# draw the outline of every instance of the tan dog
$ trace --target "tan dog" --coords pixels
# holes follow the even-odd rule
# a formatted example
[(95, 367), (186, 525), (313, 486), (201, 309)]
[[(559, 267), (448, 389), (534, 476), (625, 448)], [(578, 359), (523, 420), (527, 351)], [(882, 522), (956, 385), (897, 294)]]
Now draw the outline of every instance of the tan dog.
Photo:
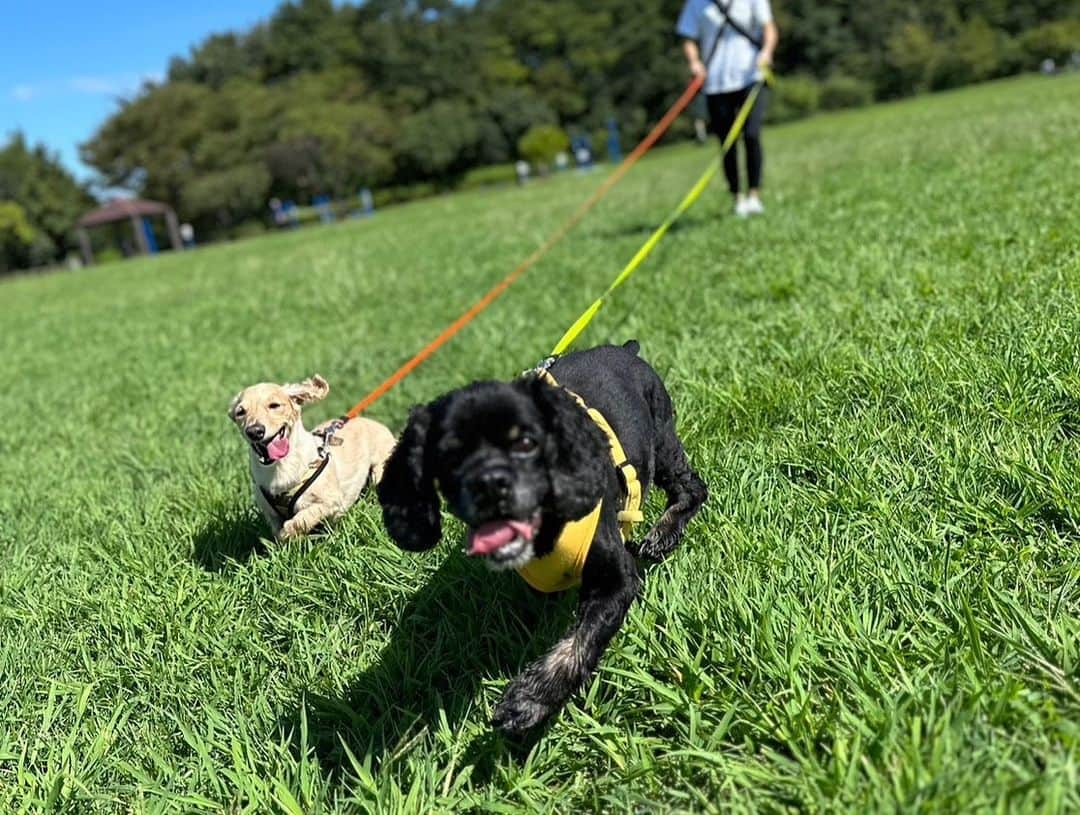
[(340, 517), (355, 503), (369, 478), (376, 483), (381, 479), (384, 465), (395, 444), (394, 436), (383, 424), (364, 418), (326, 422), (310, 432), (303, 427), (301, 405), (323, 399), (330, 392), (327, 381), (317, 374), (297, 384), (262, 383), (248, 387), (233, 398), (228, 411), (250, 446), (250, 464), (256, 502), (266, 517), (277, 539), (307, 534), (322, 522)]

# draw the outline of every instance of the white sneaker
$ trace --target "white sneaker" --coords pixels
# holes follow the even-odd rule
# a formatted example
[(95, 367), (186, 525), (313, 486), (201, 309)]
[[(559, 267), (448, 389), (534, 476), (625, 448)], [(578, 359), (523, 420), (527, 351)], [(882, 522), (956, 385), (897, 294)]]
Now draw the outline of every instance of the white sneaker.
[(735, 216), (741, 218), (747, 218), (750, 214), (748, 207), (749, 200), (741, 194), (736, 197), (733, 211)]
[(765, 210), (764, 206), (760, 198), (756, 196), (751, 196), (745, 199), (744, 212), (746, 216), (756, 215), (760, 215), (764, 214)]

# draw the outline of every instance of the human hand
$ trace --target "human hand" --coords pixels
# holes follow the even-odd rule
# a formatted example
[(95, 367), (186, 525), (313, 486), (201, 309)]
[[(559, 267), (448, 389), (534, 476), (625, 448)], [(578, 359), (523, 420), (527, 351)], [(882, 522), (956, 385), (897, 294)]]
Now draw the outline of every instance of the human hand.
[(691, 74), (696, 77), (705, 77), (707, 73), (707, 70), (704, 64), (698, 57), (689, 61), (689, 66)]
[(762, 50), (758, 55), (757, 66), (762, 69), (767, 69), (772, 66), (773, 56), (771, 51)]

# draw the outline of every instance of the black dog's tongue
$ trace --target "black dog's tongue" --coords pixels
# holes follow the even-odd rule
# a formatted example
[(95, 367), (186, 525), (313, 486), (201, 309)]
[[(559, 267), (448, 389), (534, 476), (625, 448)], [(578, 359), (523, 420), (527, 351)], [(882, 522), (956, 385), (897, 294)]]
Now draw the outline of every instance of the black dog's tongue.
[(468, 555), (487, 555), (520, 538), (531, 541), (535, 532), (535, 527), (531, 522), (514, 520), (500, 520), (486, 523), (475, 529), (470, 529), (468, 537)]

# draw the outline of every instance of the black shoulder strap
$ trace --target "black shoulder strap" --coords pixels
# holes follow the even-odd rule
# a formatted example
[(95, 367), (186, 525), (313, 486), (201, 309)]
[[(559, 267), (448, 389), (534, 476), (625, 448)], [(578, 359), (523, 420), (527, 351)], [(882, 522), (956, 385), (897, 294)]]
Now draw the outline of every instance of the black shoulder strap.
[[(719, 9), (725, 20), (725, 25), (730, 27), (753, 44), (760, 50), (763, 46), (763, 41), (755, 37), (740, 24), (733, 19), (729, 13), (730, 6), (734, 0), (730, 0), (726, 6), (719, 0), (712, 0), (713, 4)], [(718, 44), (725, 28), (722, 26), (718, 33), (716, 42)]]
[(295, 513), (295, 508), (298, 501), (319, 477), (329, 463), (330, 459), (330, 454), (326, 452), (321, 462), (314, 472), (293, 495), (288, 506), (288, 516), (291, 518)]
[[(330, 455), (327, 451), (313, 472), (301, 486), (291, 494), (287, 493), (276, 497), (270, 494), (265, 488), (260, 485), (260, 489), (264, 497), (273, 509), (285, 520), (291, 519), (294, 515), (297, 502), (319, 477), (329, 463)], [(282, 500), (288, 498), (287, 504)]]

